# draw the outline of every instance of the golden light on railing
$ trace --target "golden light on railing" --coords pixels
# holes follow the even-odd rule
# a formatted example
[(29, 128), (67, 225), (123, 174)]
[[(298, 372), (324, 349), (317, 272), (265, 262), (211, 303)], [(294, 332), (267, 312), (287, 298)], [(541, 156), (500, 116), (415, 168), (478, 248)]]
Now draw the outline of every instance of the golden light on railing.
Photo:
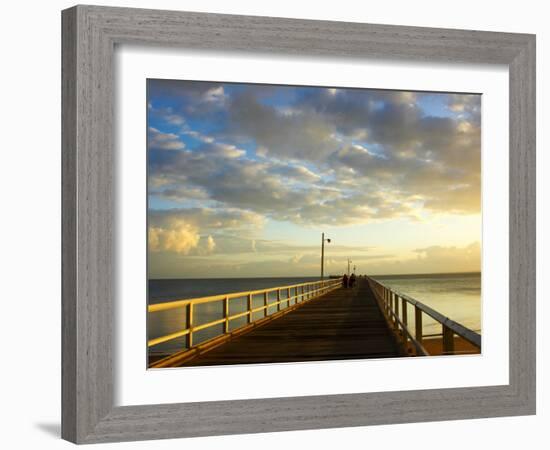
[[(277, 311), (271, 315), (283, 312), (292, 305), (296, 306), (319, 297), (341, 286), (341, 279), (310, 282), (286, 286), (281, 286), (258, 290), (233, 293), (181, 300), (149, 305), (148, 312), (152, 313), (180, 308), (185, 308), (186, 322), (186, 328), (169, 334), (148, 340), (148, 348), (185, 336), (186, 338), (186, 348), (189, 352), (194, 348), (193, 333), (218, 325), (224, 324), (223, 333), (211, 339), (217, 339), (222, 336), (230, 333), (229, 326), (230, 322), (243, 317), (247, 317), (247, 324), (230, 332), (234, 332), (256, 323), (269, 316), (268, 312), (269, 308), (276, 307)], [(196, 305), (223, 301), (223, 317), (203, 324), (194, 324), (193, 310)], [(246, 310), (232, 315), (229, 314), (229, 304), (232, 299), (242, 299), (247, 298)], [(263, 302), (261, 306), (253, 307), (253, 296), (263, 295)], [(264, 311), (264, 317), (253, 321), (253, 314)], [(269, 302), (269, 294), (276, 291), (276, 300)], [(286, 308), (281, 308), (286, 303)]]

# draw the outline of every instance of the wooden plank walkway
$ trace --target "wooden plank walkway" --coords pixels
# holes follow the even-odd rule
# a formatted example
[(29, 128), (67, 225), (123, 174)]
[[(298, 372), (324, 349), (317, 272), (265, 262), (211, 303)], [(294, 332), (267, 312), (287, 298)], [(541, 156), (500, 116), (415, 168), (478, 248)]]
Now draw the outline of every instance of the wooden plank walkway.
[(198, 366), (259, 363), (382, 358), (399, 356), (399, 351), (371, 290), (366, 280), (359, 279), (355, 289), (338, 289), (305, 304), (294, 311), (247, 333), (237, 337), (222, 345), (183, 363), (182, 366)]

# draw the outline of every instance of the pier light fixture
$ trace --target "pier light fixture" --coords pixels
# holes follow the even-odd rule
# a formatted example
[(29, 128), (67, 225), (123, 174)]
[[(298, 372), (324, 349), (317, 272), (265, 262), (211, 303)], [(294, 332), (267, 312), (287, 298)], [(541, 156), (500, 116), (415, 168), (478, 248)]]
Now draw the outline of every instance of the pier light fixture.
[(323, 231), (322, 236), (321, 255), (321, 280), (325, 279), (324, 278), (324, 248), (325, 242), (330, 243), (331, 243), (331, 239), (329, 238), (325, 238), (325, 234)]

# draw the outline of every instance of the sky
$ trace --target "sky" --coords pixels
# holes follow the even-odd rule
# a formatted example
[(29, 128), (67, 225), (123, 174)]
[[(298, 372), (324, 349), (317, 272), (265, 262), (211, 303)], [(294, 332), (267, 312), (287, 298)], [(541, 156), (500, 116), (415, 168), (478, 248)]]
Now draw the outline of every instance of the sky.
[(481, 219), (481, 95), (321, 87), (264, 85), (152, 79), (147, 84), (148, 232), (148, 278), (200, 278), (320, 276), (321, 232), (332, 241), (325, 245), (325, 275), (345, 273), (349, 258), (359, 274), (396, 274), (480, 271)]

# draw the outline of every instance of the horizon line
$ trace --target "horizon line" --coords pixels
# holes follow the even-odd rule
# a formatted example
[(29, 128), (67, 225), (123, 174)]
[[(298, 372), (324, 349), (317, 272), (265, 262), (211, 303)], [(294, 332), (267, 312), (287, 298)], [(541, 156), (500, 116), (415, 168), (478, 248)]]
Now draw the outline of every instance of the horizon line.
[[(245, 277), (247, 276), (237, 277), (233, 276), (227, 277), (207, 277), (197, 278), (179, 277), (173, 278), (175, 277), (151, 278), (147, 277), (147, 281), (168, 280), (204, 280), (209, 279), (213, 280), (232, 279), (269, 279), (292, 278), (321, 278), (320, 276), (306, 275), (302, 275), (300, 276), (263, 276)], [(417, 276), (440, 275), (449, 275), (472, 274), (481, 274), (483, 271), (477, 271), (448, 272), (434, 272), (418, 273), (386, 274), (382, 274), (370, 275), (361, 273), (355, 275), (365, 275), (373, 277), (408, 276)], [(340, 274), (330, 274), (325, 276), (324, 278), (328, 278), (338, 276), (343, 276), (344, 273)]]

